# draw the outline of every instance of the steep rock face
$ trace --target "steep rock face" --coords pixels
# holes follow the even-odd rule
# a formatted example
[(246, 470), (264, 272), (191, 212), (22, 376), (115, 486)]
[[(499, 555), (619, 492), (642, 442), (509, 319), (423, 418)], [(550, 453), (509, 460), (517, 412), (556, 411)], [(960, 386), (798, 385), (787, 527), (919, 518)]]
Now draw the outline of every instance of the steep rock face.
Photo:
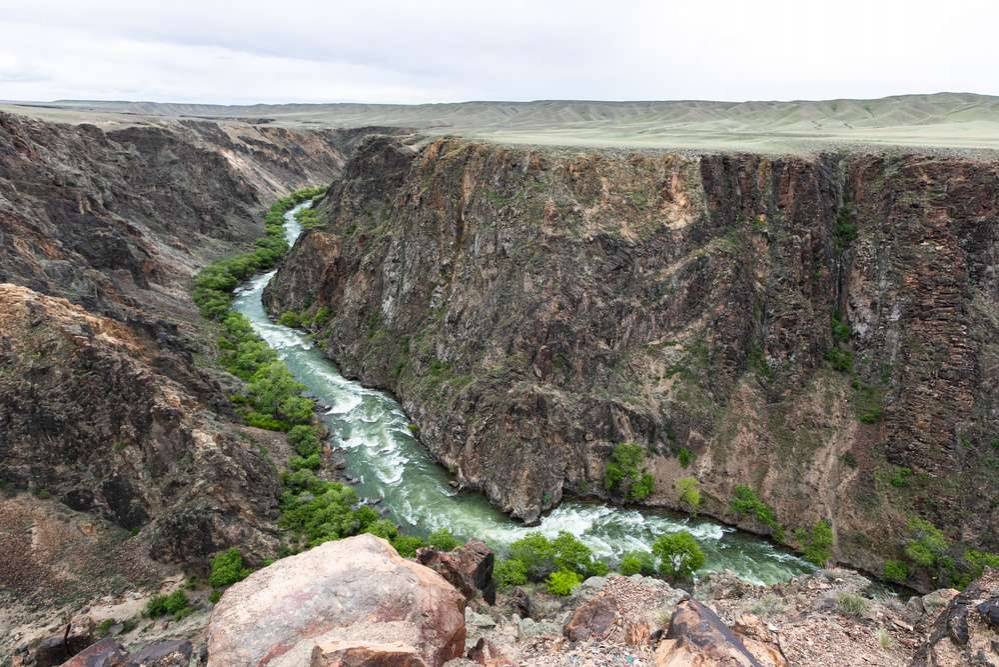
[(202, 558), (235, 543), (257, 556), (273, 552), (278, 544), (273, 525), (280, 486), (276, 469), (261, 446), (254, 444), (251, 428), (242, 432), (212, 415), (171, 375), (171, 366), (161, 367), (159, 349), (120, 323), (87, 313), (80, 307), (9, 284), (0, 284), (0, 454), (5, 482), (59, 500), (70, 507), (102, 516), (127, 530), (148, 529), (152, 556), (164, 561), (181, 562)]
[[(948, 157), (849, 155), (773, 158), (750, 155), (572, 154), (440, 140), (417, 151), (384, 138), (362, 145), (322, 205), (328, 224), (303, 235), (264, 296), (272, 312), (329, 308), (333, 315), (317, 337), (346, 373), (394, 392), (417, 424), (427, 447), (464, 482), (482, 489), (504, 509), (531, 521), (567, 493), (603, 496), (602, 475), (612, 446), (628, 439), (645, 444), (657, 487), (649, 503), (678, 507), (674, 483), (681, 476), (699, 477), (705, 512), (764, 533), (768, 528), (732, 514), (728, 503), (739, 483), (754, 487), (788, 527), (811, 527), (819, 518), (831, 521), (840, 560), (875, 569), (882, 555), (898, 552), (907, 516), (919, 512), (958, 538), (994, 549), (999, 515), (993, 492), (999, 432), (996, 395), (999, 328), (999, 166)], [(695, 457), (685, 470), (677, 455), (685, 448)], [(902, 486), (888, 481), (909, 469)]]
[(58, 125), (0, 113), (0, 283), (4, 283), (0, 322), (0, 482), (5, 488), (26, 489), (52, 496), (74, 509), (92, 512), (127, 530), (142, 530), (154, 558), (194, 564), (220, 548), (243, 544), (255, 556), (271, 555), (276, 543), (273, 526), (278, 485), (273, 465), (261, 454), (274, 438), (231, 423), (233, 414), (219, 377), (196, 360), (196, 352), (211, 357), (210, 335), (189, 296), (191, 276), (208, 261), (243, 246), (263, 232), (261, 212), (271, 198), (302, 185), (328, 182), (342, 167), (345, 153), (364, 131), (299, 132), (238, 123), (168, 122), (104, 131), (92, 125)]

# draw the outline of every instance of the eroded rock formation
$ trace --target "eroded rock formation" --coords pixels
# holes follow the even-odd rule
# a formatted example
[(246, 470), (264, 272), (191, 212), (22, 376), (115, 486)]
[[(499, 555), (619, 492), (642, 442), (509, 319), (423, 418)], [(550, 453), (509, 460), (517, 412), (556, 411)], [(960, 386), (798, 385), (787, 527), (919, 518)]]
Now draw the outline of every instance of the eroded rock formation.
[[(810, 528), (820, 519), (830, 521), (838, 560), (880, 571), (882, 558), (899, 554), (909, 515), (924, 515), (954, 538), (995, 550), (999, 512), (995, 499), (999, 318), (999, 165), (962, 158), (836, 154), (800, 157), (557, 152), (441, 140), (417, 150), (380, 138), (360, 148), (323, 204), (326, 226), (304, 234), (264, 296), (272, 311), (329, 309), (333, 316), (316, 335), (344, 372), (395, 393), (420, 429), (422, 442), (466, 484), (482, 489), (507, 512), (531, 521), (568, 494), (605, 496), (602, 475), (612, 446), (625, 440), (644, 444), (656, 483), (649, 504), (680, 507), (674, 482), (687, 475), (700, 479), (703, 511), (760, 533), (771, 529), (730, 511), (736, 485), (751, 485), (789, 528)], [(693, 455), (689, 469), (680, 462), (682, 449)]]

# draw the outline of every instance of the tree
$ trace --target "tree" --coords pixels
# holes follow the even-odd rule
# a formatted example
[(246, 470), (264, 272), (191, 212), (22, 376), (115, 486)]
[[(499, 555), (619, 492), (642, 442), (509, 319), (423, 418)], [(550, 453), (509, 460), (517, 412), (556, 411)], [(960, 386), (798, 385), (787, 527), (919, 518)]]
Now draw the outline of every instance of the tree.
[(661, 536), (653, 543), (652, 552), (659, 560), (659, 571), (661, 575), (671, 580), (679, 580), (690, 579), (695, 571), (701, 568), (706, 561), (704, 553), (696, 539), (688, 531), (680, 531)]

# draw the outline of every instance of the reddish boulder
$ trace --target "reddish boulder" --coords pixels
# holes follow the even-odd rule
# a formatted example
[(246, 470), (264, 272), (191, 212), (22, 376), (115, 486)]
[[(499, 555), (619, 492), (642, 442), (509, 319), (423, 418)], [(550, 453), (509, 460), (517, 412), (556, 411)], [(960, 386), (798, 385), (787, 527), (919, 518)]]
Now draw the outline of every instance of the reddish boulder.
[(739, 637), (712, 611), (697, 601), (687, 600), (677, 605), (666, 638), (661, 641), (655, 653), (655, 667), (706, 667), (716, 665), (725, 665), (733, 667), (762, 667), (762, 663), (749, 651)]
[(429, 548), (420, 549), (417, 556), (419, 562), (437, 572), (458, 589), (469, 601), (480, 594), (489, 605), (495, 604), (496, 589), (493, 577), (494, 555), (491, 549), (480, 541), (472, 540), (464, 545), (449, 552), (444, 552)]
[(67, 661), (63, 663), (61, 667), (124, 667), (129, 664), (129, 655), (126, 649), (118, 642), (112, 638), (108, 637), (93, 644)]
[(563, 629), (564, 634), (570, 641), (595, 640), (601, 640), (605, 638), (617, 619), (618, 615), (616, 598), (610, 596), (599, 596), (591, 599), (576, 609)]
[[(329, 654), (329, 661), (363, 660), (366, 654), (377, 655), (387, 643), (416, 648), (417, 656), (429, 667), (435, 667), (463, 655), (465, 639), (464, 597), (435, 571), (403, 558), (384, 540), (367, 534), (331, 542), (263, 568), (228, 589), (214, 609), (208, 631), (208, 667), (229, 667), (233, 665), (300, 667)], [(330, 646), (340, 642), (348, 651), (340, 656)], [(393, 654), (392, 660), (403, 660), (402, 654)], [(315, 647), (322, 649), (315, 658)]]
[(352, 642), (348, 641), (316, 645), (312, 653), (310, 667), (427, 667), (427, 664), (420, 655), (419, 651), (411, 646), (399, 643)]

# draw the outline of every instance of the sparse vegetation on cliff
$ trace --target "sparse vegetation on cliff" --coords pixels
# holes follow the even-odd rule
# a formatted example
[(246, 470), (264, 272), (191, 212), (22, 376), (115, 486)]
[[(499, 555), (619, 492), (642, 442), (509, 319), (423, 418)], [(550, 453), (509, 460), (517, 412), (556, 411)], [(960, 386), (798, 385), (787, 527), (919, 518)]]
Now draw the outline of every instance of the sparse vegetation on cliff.
[(692, 477), (685, 477), (676, 480), (676, 488), (681, 506), (692, 514), (696, 513), (701, 503), (701, 499), (698, 480)]
[(606, 467), (604, 475), (604, 488), (631, 501), (640, 501), (651, 495), (654, 487), (654, 480), (651, 475), (643, 470), (645, 454), (644, 449), (636, 443), (623, 443), (616, 446)]
[(800, 529), (795, 532), (796, 539), (800, 542), (805, 559), (820, 567), (824, 567), (832, 556), (833, 536), (831, 525), (826, 520), (820, 520), (810, 530)]
[(775, 539), (783, 542), (784, 529), (778, 521), (773, 508), (761, 500), (757, 494), (752, 488), (745, 485), (738, 485), (735, 490), (735, 494), (730, 503), (731, 510), (738, 516), (751, 516), (757, 521), (769, 527)]

